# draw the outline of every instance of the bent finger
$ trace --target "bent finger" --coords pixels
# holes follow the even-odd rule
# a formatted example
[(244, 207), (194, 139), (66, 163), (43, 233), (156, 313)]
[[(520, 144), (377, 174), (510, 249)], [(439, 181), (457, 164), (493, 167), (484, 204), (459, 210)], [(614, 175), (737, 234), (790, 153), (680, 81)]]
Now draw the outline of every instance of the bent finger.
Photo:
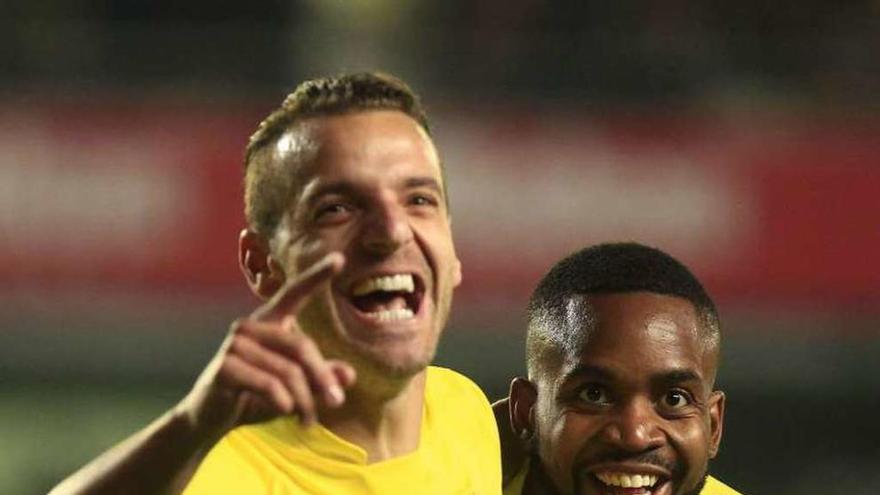
[[(346, 385), (340, 382), (315, 342), (306, 334), (299, 329), (293, 317), (286, 317), (282, 324), (267, 322), (251, 322), (243, 333), (236, 336), (234, 342), (235, 346), (233, 350), (246, 352), (253, 364), (271, 369), (278, 375), (290, 380), (290, 374), (302, 372), (305, 385), (309, 392), (307, 400), (313, 401), (313, 394), (326, 405), (334, 408), (343, 403), (345, 394), (343, 389)], [(308, 405), (303, 405), (307, 415), (310, 411)], [(295, 365), (297, 371), (291, 371)]]
[(292, 411), (295, 404), (292, 396), (279, 380), (271, 374), (264, 371), (235, 355), (228, 355), (221, 366), (220, 379), (225, 386), (232, 388), (234, 392), (249, 391), (262, 397), (272, 404), (278, 413), (288, 413)]
[(314, 293), (316, 289), (329, 280), (340, 271), (344, 263), (344, 256), (337, 252), (331, 252), (296, 277), (288, 280), (267, 303), (252, 312), (251, 317), (260, 320), (281, 320), (284, 316), (295, 314), (310, 295)]
[(248, 336), (238, 336), (231, 345), (231, 351), (250, 364), (272, 375), (283, 383), (293, 400), (293, 408), (288, 413), (293, 412), (299, 414), (304, 424), (312, 424), (315, 420), (315, 402), (307, 375), (303, 370), (299, 363), (291, 360), (269, 348), (263, 346)]
[(353, 366), (347, 362), (336, 359), (328, 360), (328, 365), (340, 384), (344, 388), (350, 388), (356, 382), (357, 374)]
[(306, 374), (311, 388), (322, 400), (326, 405), (333, 407), (339, 406), (344, 402), (345, 394), (341, 384), (331, 368), (328, 361), (314, 341), (306, 334), (297, 328), (295, 318), (289, 317), (284, 320), (283, 327), (285, 331), (281, 336), (285, 346), (285, 353), (298, 363)]

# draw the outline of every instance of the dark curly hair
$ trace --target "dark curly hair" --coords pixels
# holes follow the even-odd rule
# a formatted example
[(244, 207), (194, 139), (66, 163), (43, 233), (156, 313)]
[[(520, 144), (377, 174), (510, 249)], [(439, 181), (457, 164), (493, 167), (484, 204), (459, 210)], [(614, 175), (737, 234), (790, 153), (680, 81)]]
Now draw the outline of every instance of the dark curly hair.
[(713, 301), (702, 285), (686, 266), (662, 251), (634, 242), (601, 244), (585, 248), (572, 254), (555, 264), (539, 283), (528, 303), (527, 364), (530, 375), (539, 369), (549, 353), (571, 352), (573, 343), (580, 340), (572, 333), (576, 331), (565, 325), (567, 303), (572, 296), (635, 292), (642, 291), (682, 298), (692, 303), (701, 321), (701, 336), (707, 348), (720, 345), (720, 324), (717, 310)]

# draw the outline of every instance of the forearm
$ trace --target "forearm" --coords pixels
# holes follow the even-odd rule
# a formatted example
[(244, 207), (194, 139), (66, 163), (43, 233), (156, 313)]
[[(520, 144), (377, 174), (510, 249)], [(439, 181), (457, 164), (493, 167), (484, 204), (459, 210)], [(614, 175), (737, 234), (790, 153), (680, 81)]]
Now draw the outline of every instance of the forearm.
[(197, 433), (187, 415), (175, 408), (160, 417), (144, 429), (109, 450), (66, 479), (53, 490), (49, 495), (100, 494), (176, 494), (181, 492), (203, 458), (220, 436)]
[(237, 426), (270, 420), (281, 415), (298, 415), (301, 420), (314, 419), (318, 401), (335, 408), (345, 398), (328, 391), (350, 387), (357, 378), (353, 367), (344, 361), (324, 358), (316, 344), (299, 327), (293, 315), (302, 302), (340, 270), (344, 259), (339, 253), (332, 253), (294, 279), (290, 279), (269, 302), (257, 309), (250, 318), (242, 318), (232, 323), (229, 333), (217, 353), (196, 381), (192, 391), (173, 409), (136, 434), (111, 449), (66, 479), (52, 491), (50, 495), (111, 494), (177, 494), (183, 490), (203, 458), (224, 433)]

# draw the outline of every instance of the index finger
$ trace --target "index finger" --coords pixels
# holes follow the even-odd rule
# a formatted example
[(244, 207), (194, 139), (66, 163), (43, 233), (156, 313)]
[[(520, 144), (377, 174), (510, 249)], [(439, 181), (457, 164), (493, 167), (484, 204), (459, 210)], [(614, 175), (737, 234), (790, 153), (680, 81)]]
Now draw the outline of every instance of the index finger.
[(321, 285), (329, 280), (341, 270), (345, 258), (338, 252), (331, 252), (296, 277), (290, 279), (263, 305), (258, 308), (251, 314), (251, 318), (259, 320), (279, 320), (287, 315), (296, 313), (309, 296)]

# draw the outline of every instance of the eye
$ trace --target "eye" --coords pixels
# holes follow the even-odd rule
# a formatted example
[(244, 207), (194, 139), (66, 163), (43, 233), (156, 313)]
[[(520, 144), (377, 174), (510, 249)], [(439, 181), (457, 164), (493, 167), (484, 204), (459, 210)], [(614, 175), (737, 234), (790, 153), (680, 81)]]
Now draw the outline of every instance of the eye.
[(578, 399), (588, 404), (595, 405), (605, 405), (610, 403), (610, 399), (608, 394), (604, 387), (597, 385), (588, 385), (578, 393)]
[(317, 207), (314, 214), (314, 219), (317, 221), (330, 221), (342, 218), (346, 215), (351, 212), (351, 208), (345, 204), (339, 203), (327, 203)]
[(691, 403), (689, 396), (684, 391), (678, 390), (670, 390), (665, 394), (661, 400), (663, 408), (674, 410), (683, 408)]
[(438, 204), (438, 200), (433, 196), (429, 194), (417, 193), (410, 196), (409, 200), (409, 204), (416, 206), (435, 206)]

